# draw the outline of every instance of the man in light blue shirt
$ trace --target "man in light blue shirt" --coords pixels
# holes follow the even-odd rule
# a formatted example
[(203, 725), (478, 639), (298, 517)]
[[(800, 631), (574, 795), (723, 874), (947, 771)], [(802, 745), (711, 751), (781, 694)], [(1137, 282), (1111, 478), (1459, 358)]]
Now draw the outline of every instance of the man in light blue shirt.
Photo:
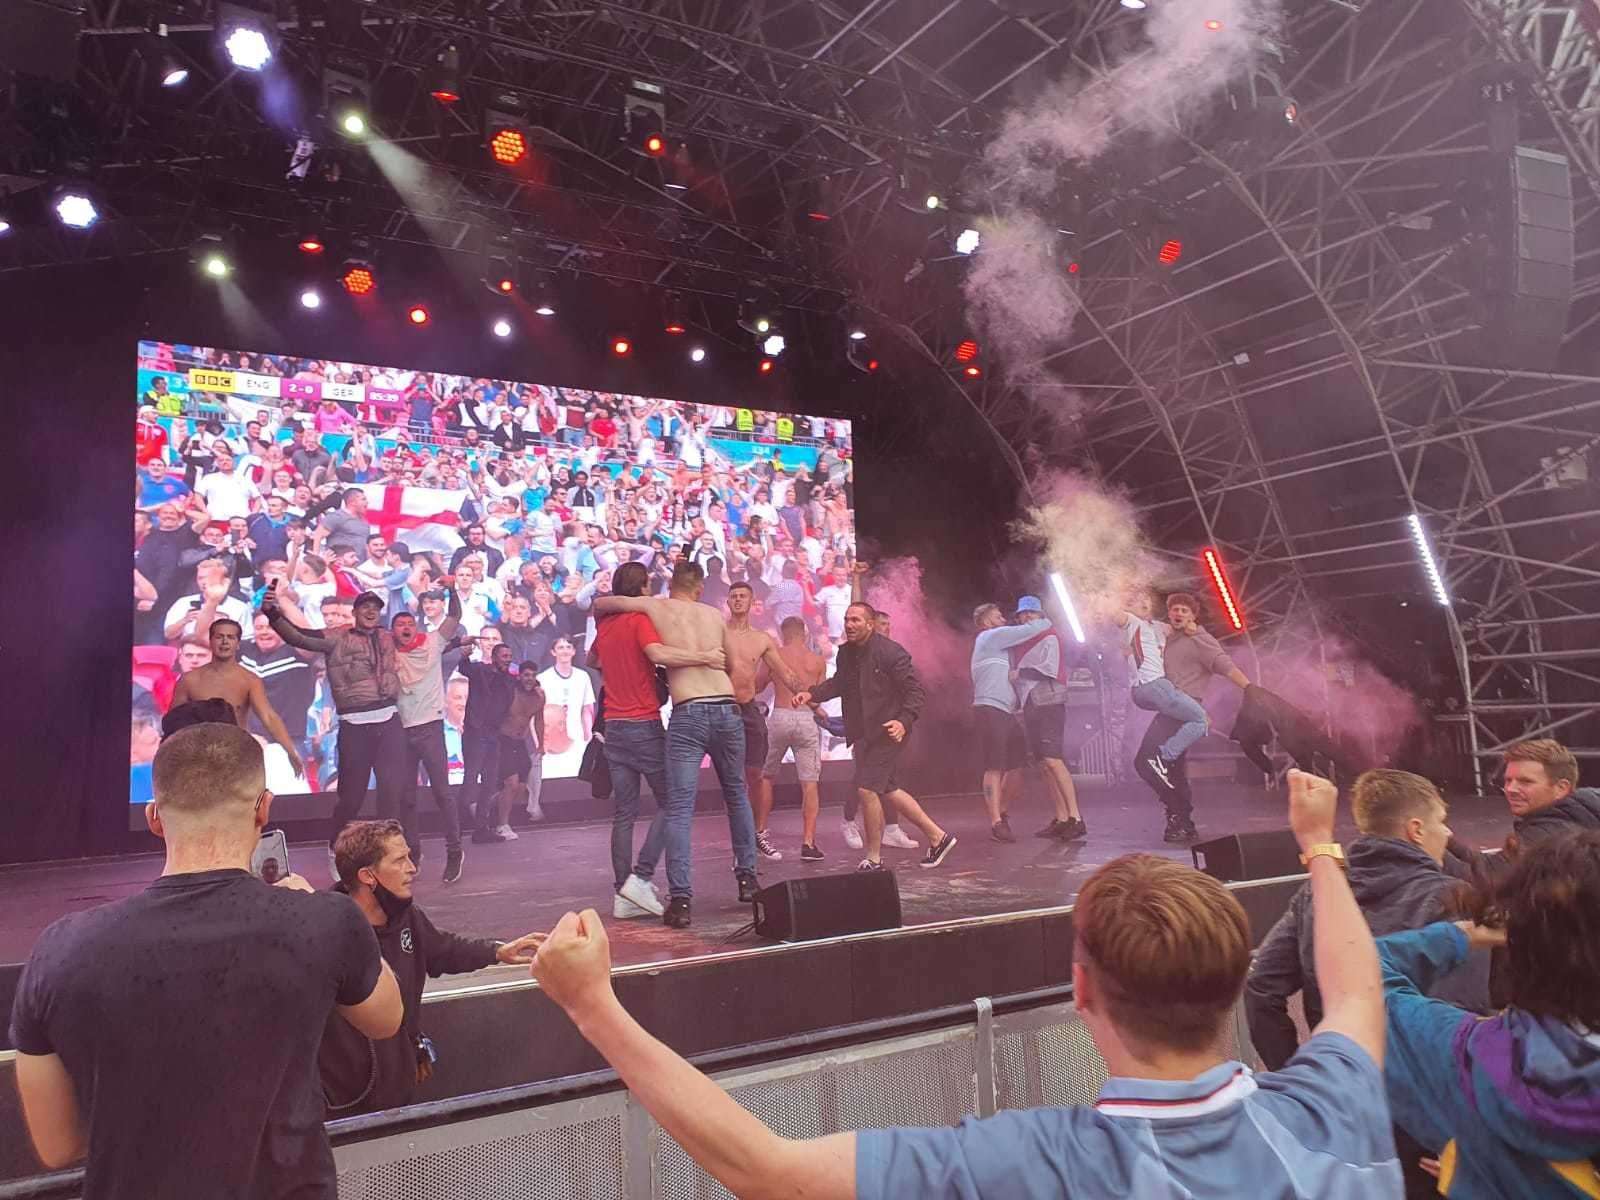
[(746, 1198), (807, 1196), (811, 1200), (978, 1200), (1167, 1200), (1247, 1196), (1254, 1200), (1398, 1200), (1403, 1190), (1383, 1091), (1384, 1009), (1376, 949), (1345, 878), (1341, 852), (1332, 839), (1338, 794), (1331, 783), (1297, 771), (1289, 776), (1289, 820), (1307, 863), (1315, 915), (1315, 954), (1326, 1007), (1314, 1035), (1281, 1072), (1258, 1074), (1218, 1053), (1245, 981), (1250, 955), (1247, 918), (1222, 884), (1174, 861), (1151, 855), (1126, 855), (1099, 869), (1083, 888), (1076, 907), (1072, 972), (1076, 1006), (1112, 1076), (1094, 1106), (1013, 1111), (943, 1129), (889, 1129), (794, 1140), (778, 1136), (634, 1020), (614, 997), (606, 936), (595, 910), (565, 915), (538, 950), (532, 973), (665, 1130), (727, 1190)]
[(1024, 731), (1018, 716), (1019, 704), (1012, 678), (1011, 649), (1036, 638), (1039, 632), (1024, 624), (1008, 625), (997, 604), (979, 605), (972, 616), (978, 631), (971, 657), (974, 713), (980, 762), (983, 768), (983, 793), (993, 839), (1005, 843), (1016, 842), (1007, 817), (1008, 801), (1020, 785), (1020, 770), (1028, 764)]

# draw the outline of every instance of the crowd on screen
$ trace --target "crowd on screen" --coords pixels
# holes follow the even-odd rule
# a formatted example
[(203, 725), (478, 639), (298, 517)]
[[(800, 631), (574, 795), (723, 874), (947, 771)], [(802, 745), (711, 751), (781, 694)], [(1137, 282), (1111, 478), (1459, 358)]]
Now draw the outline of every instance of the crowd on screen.
[[(280, 791), (327, 790), (337, 781), (336, 717), (319, 659), (283, 644), (260, 612), (270, 582), (291, 622), (309, 630), (351, 623), (350, 600), (368, 589), (386, 597), (385, 626), (402, 610), (414, 613), (425, 631), (439, 627), (448, 606), (439, 581), (450, 577), (462, 600), (461, 632), (486, 662), (497, 643), (544, 673), (582, 671), (595, 628), (590, 608), (621, 561), (644, 561), (659, 592), (679, 559), (692, 559), (707, 570), (706, 602), (719, 605), (733, 583), (745, 581), (756, 591), (752, 622), (773, 632), (787, 615), (804, 619), (811, 642), (831, 658), (842, 636), (855, 550), (849, 423), (584, 390), (144, 341), (140, 347), (136, 437), (132, 801), (145, 801), (160, 722), (179, 675), (209, 661), (208, 626), (222, 616), (242, 624), (242, 664), (261, 675), (273, 706), (300, 742), (307, 775), (296, 787), (278, 747), (268, 745), (268, 775)], [(466, 681), (455, 671), (466, 642), (448, 660), (446, 737), (453, 779), (459, 780)], [(559, 760), (544, 763), (547, 778), (575, 774), (588, 730), (575, 719)]]

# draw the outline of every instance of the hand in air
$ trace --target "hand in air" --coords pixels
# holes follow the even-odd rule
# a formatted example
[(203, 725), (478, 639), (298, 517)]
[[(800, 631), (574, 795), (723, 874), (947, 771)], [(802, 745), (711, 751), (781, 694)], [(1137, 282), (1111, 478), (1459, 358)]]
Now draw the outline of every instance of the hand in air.
[(1289, 809), (1289, 823), (1302, 850), (1314, 845), (1332, 842), (1338, 797), (1337, 789), (1332, 782), (1307, 772), (1292, 770), (1288, 773)]
[(531, 973), (546, 993), (574, 1018), (613, 997), (611, 989), (609, 943), (597, 912), (591, 908), (580, 914), (568, 912), (540, 944), (533, 960)]

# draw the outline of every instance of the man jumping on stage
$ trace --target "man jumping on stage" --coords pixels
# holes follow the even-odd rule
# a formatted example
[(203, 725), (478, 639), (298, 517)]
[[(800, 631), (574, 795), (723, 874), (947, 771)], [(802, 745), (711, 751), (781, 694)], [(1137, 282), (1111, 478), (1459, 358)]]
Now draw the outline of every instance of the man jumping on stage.
[(1127, 608), (1116, 617), (1116, 624), (1123, 630), (1131, 684), (1130, 698), (1135, 706), (1171, 719), (1175, 724), (1173, 731), (1148, 755), (1141, 753), (1140, 764), (1169, 790), (1173, 787), (1169, 772), (1170, 765), (1178, 761), (1192, 744), (1205, 736), (1209, 726), (1206, 712), (1196, 699), (1184, 694), (1165, 673), (1164, 656), (1166, 645), (1172, 634), (1172, 626), (1154, 619), (1154, 597), (1149, 589), (1140, 587)]
[(1011, 680), (1010, 649), (1036, 639), (1039, 632), (1024, 624), (1007, 625), (998, 605), (986, 603), (974, 610), (973, 619), (978, 631), (970, 660), (980, 759), (983, 767), (983, 795), (994, 841), (1013, 843), (1016, 839), (1009, 825), (1007, 811), (1009, 797), (1020, 784), (1020, 770), (1026, 765), (1027, 755), (1022, 727), (1017, 716), (1017, 696)]
[[(1251, 681), (1238, 669), (1213, 636), (1197, 624), (1198, 603), (1192, 595), (1179, 592), (1167, 597), (1167, 615), (1173, 631), (1164, 648), (1165, 675), (1175, 687), (1199, 703), (1212, 675), (1221, 675), (1242, 689), (1249, 687)], [(1154, 765), (1157, 748), (1176, 731), (1180, 723), (1177, 718), (1159, 712), (1151, 723), (1135, 755), (1135, 770), (1165, 804), (1168, 813), (1164, 840), (1170, 843), (1187, 842), (1199, 837), (1192, 819), (1192, 800), (1187, 777), (1187, 760), (1183, 755), (1169, 765), (1165, 780)]]
[(754, 593), (749, 582), (739, 581), (730, 586), (727, 598), (729, 617), (726, 627), (728, 652), (727, 669), (745, 728), (745, 749), (744, 760), (747, 789), (753, 800), (757, 850), (764, 857), (780, 861), (783, 854), (774, 847), (766, 831), (772, 800), (770, 787), (765, 789), (763, 806), (763, 770), (768, 754), (768, 731), (763, 706), (756, 701), (758, 665), (764, 667), (791, 695), (807, 686), (792, 673), (770, 635), (753, 627), (749, 619)]
[(872, 607), (864, 603), (852, 603), (845, 616), (846, 641), (839, 649), (834, 675), (810, 691), (797, 693), (791, 702), (798, 707), (841, 697), (847, 740), (853, 751), (856, 785), (864, 818), (866, 856), (858, 870), (882, 871), (883, 796), (892, 795), (901, 816), (915, 824), (928, 840), (929, 849), (918, 865), (925, 868), (939, 867), (956, 843), (955, 836), (943, 830), (896, 781), (896, 769), (904, 744), (925, 702), (925, 692), (908, 653), (900, 645), (874, 632)]
[(186, 672), (178, 680), (169, 705), (169, 714), (185, 704), (214, 699), (224, 700), (233, 708), (236, 723), (244, 728), (252, 711), (271, 736), (283, 749), (296, 776), (304, 776), (304, 765), (293, 740), (267, 697), (261, 678), (238, 663), (237, 657), (242, 635), (241, 626), (231, 618), (219, 617), (211, 622), (207, 635), (212, 655), (210, 662)]
[[(701, 762), (709, 755), (721, 786), (728, 819), (740, 902), (748, 903), (757, 892), (755, 829), (744, 777), (744, 725), (728, 674), (721, 668), (698, 666), (667, 669), (673, 705), (667, 736), (668, 825), (666, 850), (670, 900), (662, 922), (678, 929), (691, 924), (692, 818)], [(674, 566), (667, 598), (607, 596), (594, 599), (596, 617), (625, 612), (646, 612), (667, 645), (711, 655), (716, 650), (731, 658), (726, 629), (720, 614), (698, 601), (704, 586), (704, 570), (687, 559)]]

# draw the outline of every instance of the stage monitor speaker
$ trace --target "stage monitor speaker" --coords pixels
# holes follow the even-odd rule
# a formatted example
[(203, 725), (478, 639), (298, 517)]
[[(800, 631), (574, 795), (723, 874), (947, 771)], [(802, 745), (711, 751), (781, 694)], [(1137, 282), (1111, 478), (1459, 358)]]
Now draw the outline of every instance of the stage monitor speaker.
[(1554, 366), (1566, 328), (1574, 287), (1575, 262), (1574, 211), (1570, 165), (1566, 157), (1518, 145), (1506, 157), (1498, 179), (1491, 292), (1492, 322), (1504, 336), (1502, 359), (1509, 366), (1537, 368)]
[(1195, 845), (1192, 849), (1195, 867), (1223, 882), (1235, 882), (1271, 878), (1304, 873), (1305, 869), (1299, 858), (1299, 847), (1291, 830), (1281, 830), (1232, 834)]
[(785, 941), (803, 941), (900, 927), (903, 920), (896, 876), (888, 870), (872, 872), (856, 872), (785, 881), (760, 890), (754, 899), (757, 935)]

